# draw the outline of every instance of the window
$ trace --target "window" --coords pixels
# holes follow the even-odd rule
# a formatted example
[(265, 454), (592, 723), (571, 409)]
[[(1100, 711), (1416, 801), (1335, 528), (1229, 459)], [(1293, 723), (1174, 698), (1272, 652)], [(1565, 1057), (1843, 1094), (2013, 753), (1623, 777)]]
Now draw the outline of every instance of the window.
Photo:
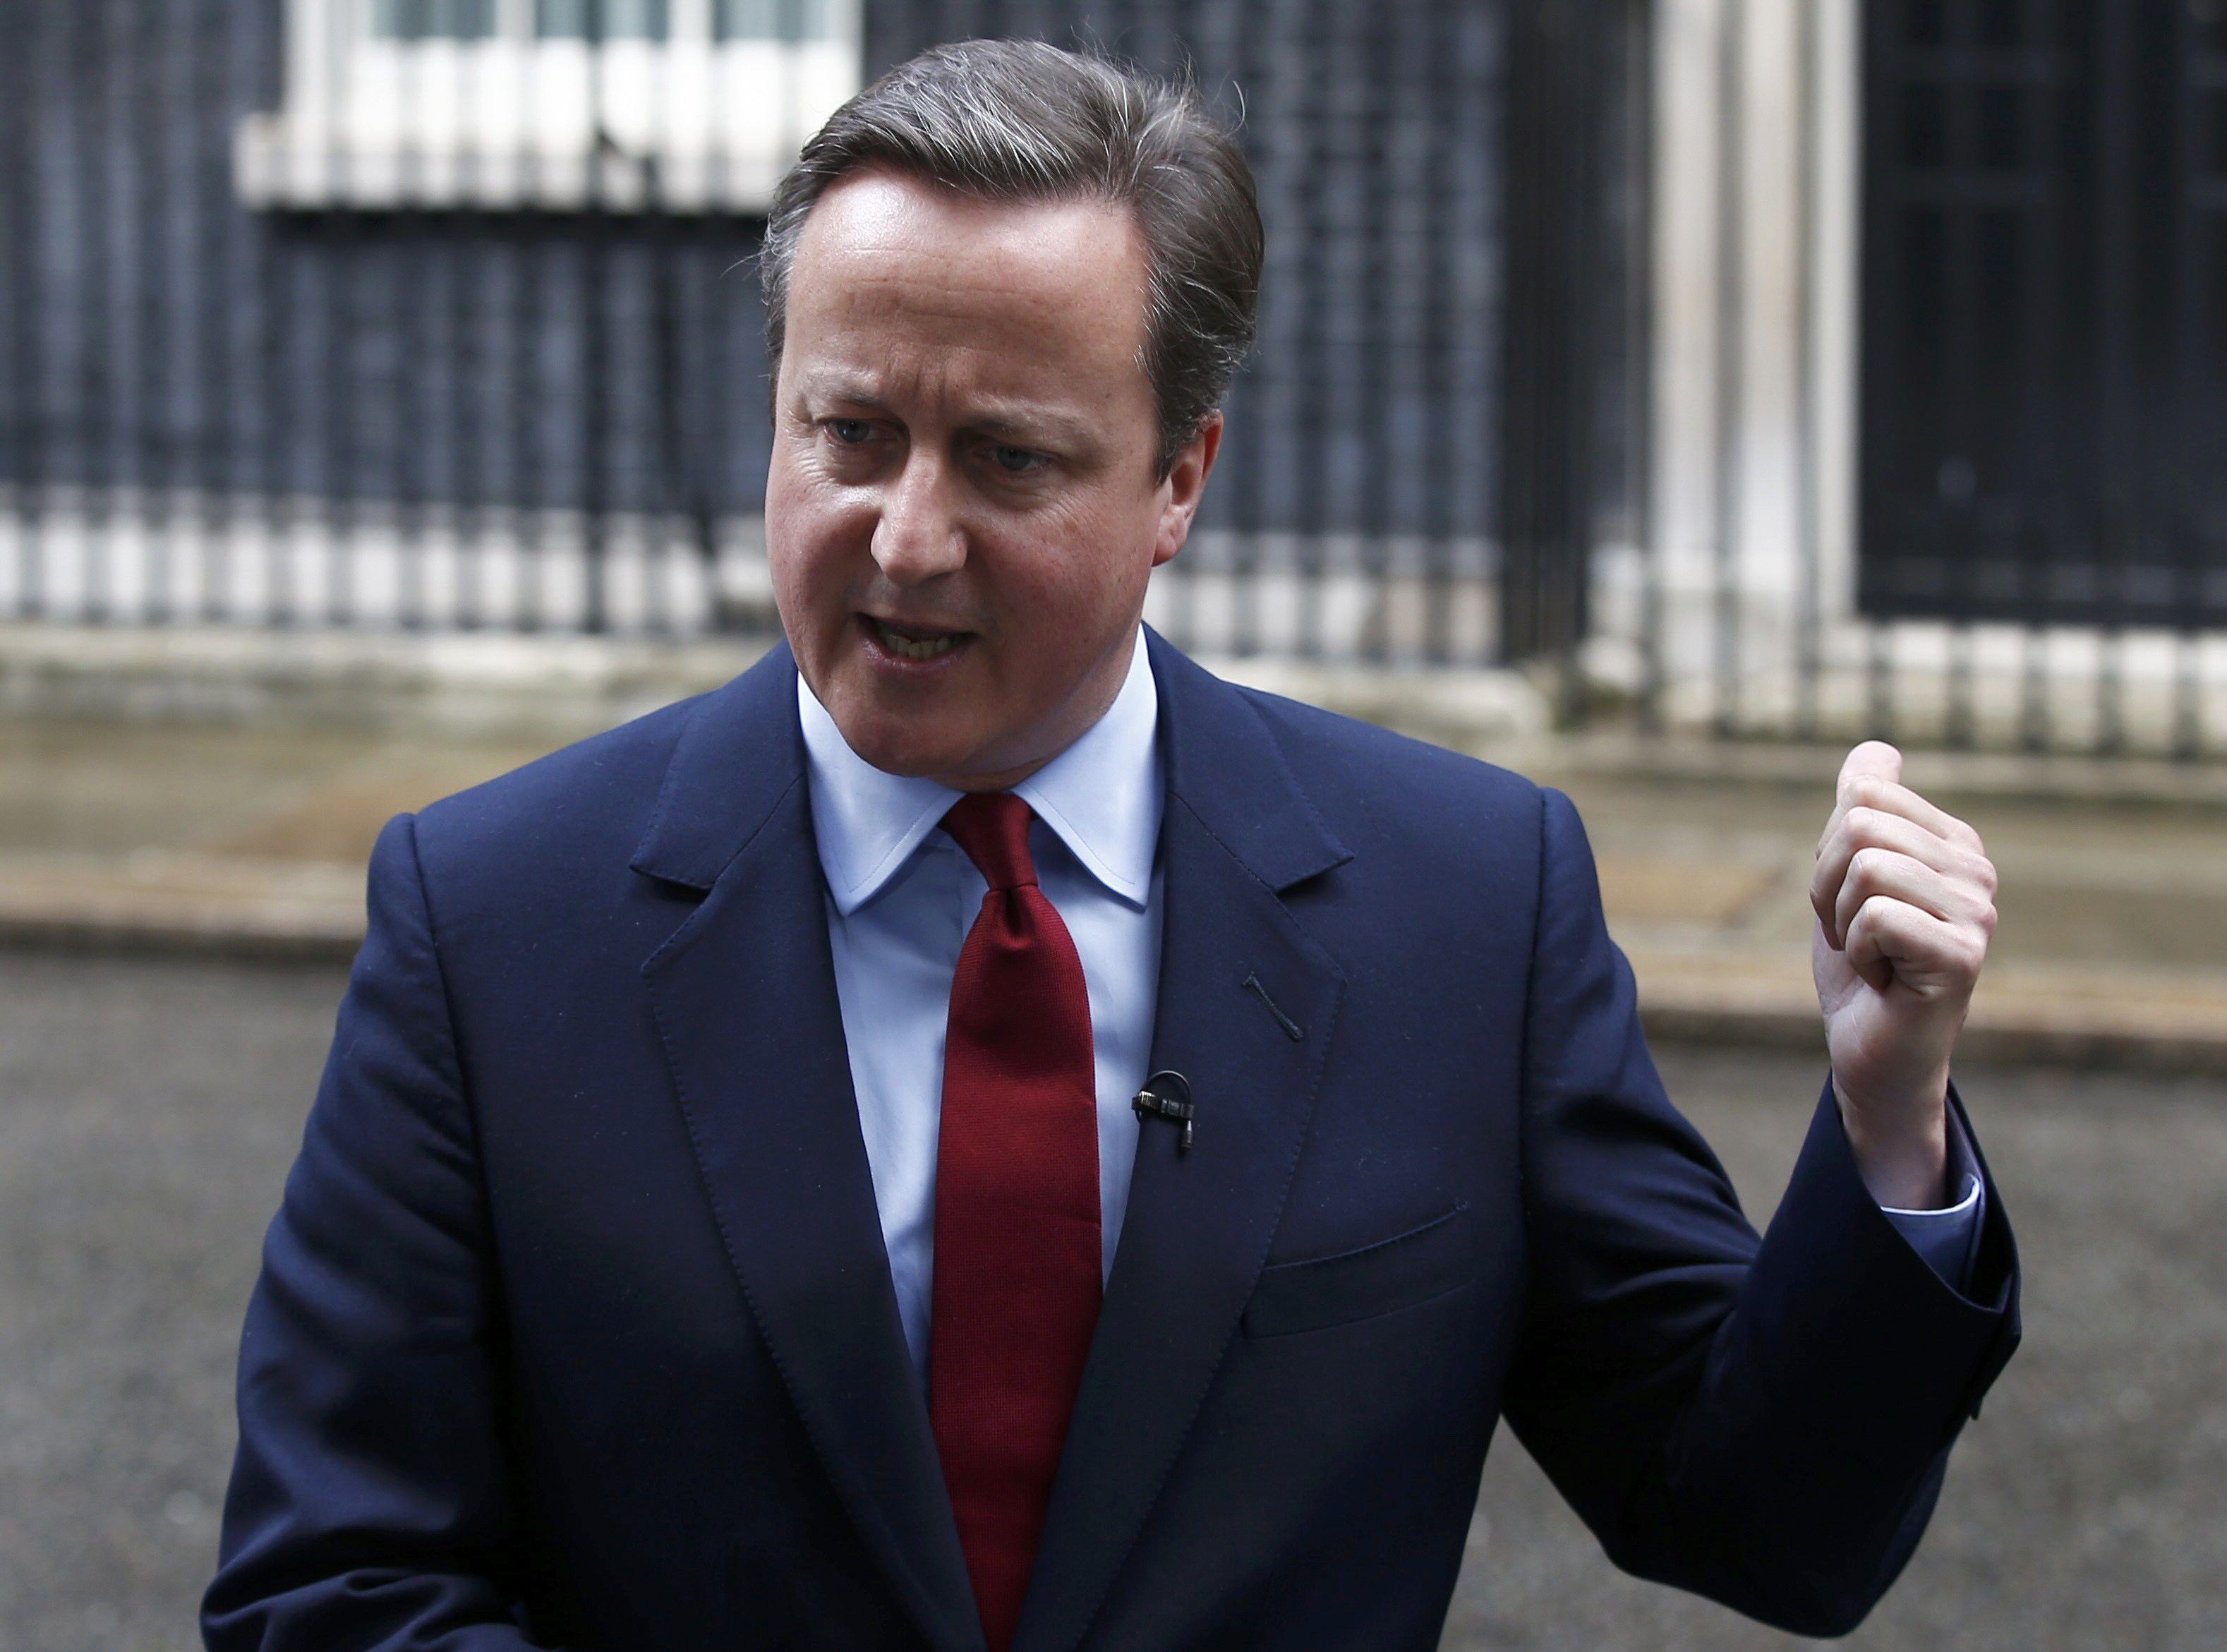
[(237, 171), (242, 196), (258, 206), (442, 209), (761, 211), (805, 137), (859, 86), (858, 0), (288, 0), (284, 106), (249, 118), (239, 134)]

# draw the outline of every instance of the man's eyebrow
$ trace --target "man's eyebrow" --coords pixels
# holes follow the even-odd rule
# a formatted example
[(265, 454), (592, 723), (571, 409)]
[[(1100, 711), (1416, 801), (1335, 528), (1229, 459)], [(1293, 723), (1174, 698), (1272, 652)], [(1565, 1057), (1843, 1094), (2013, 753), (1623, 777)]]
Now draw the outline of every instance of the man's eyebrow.
[(798, 389), (804, 396), (878, 406), (881, 399), (866, 380), (839, 373), (807, 370), (799, 378)]
[(1048, 408), (1030, 405), (986, 409), (981, 416), (967, 421), (967, 429), (991, 438), (1023, 444), (1048, 442), (1062, 446), (1081, 447), (1092, 445), (1094, 440), (1087, 423)]

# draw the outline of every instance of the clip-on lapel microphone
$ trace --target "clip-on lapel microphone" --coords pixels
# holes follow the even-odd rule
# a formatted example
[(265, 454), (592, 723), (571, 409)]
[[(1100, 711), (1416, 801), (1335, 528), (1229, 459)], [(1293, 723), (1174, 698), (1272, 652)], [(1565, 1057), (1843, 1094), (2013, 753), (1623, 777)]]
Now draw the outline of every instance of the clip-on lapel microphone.
[(1195, 1106), (1188, 1081), (1183, 1075), (1168, 1069), (1152, 1073), (1131, 1103), (1140, 1120), (1158, 1116), (1180, 1124), (1179, 1151), (1187, 1151), (1194, 1144)]

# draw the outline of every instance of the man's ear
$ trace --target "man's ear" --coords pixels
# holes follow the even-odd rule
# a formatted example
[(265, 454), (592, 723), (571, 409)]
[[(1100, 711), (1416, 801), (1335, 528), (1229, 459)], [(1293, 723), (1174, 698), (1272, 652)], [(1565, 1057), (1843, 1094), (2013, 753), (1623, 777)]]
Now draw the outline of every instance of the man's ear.
[(1179, 453), (1163, 488), (1166, 489), (1153, 556), (1155, 568), (1175, 558), (1186, 541), (1190, 527), (1217, 456), (1225, 423), (1223, 415), (1218, 409), (1206, 416), (1190, 440)]

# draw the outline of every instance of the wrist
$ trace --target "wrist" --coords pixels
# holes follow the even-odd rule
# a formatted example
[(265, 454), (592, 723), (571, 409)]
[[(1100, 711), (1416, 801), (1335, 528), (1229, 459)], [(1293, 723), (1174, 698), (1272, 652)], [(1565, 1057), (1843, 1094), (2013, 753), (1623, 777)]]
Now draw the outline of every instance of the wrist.
[(1836, 1104), (1859, 1174), (1874, 1201), (1886, 1209), (1928, 1210), (1949, 1205), (1948, 1171), (1947, 1075), (1943, 1072), (1937, 1085), (1927, 1085), (1917, 1097), (1897, 1098), (1892, 1104), (1852, 1099), (1836, 1072), (1832, 1081)]

